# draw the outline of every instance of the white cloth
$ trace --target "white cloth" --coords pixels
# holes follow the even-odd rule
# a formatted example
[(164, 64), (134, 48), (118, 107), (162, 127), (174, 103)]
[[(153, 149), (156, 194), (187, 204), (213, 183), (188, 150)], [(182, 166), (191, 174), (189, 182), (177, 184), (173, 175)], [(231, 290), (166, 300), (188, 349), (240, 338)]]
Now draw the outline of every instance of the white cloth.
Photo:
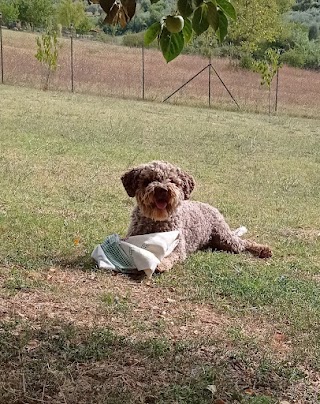
[[(133, 236), (121, 240), (118, 235), (113, 235), (108, 237), (105, 242), (97, 246), (92, 253), (92, 257), (97, 263), (99, 268), (104, 269), (114, 270), (127, 273), (135, 269), (139, 271), (144, 271), (150, 277), (163, 258), (169, 256), (179, 243), (179, 231), (172, 231), (168, 232), (164, 232)], [(112, 248), (105, 248), (106, 245), (110, 246), (109, 240), (111, 240)]]
[(248, 230), (247, 229), (245, 226), (242, 226), (233, 231), (233, 234), (239, 237), (240, 237), (246, 233), (247, 233)]

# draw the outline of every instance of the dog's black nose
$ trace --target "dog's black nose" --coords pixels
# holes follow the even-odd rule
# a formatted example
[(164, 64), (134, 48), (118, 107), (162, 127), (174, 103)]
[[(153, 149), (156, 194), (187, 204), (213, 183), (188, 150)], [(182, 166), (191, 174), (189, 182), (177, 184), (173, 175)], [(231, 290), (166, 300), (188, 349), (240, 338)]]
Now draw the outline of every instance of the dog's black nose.
[(155, 197), (158, 199), (162, 200), (166, 200), (168, 197), (168, 191), (165, 189), (161, 187), (157, 187), (156, 189), (155, 187)]

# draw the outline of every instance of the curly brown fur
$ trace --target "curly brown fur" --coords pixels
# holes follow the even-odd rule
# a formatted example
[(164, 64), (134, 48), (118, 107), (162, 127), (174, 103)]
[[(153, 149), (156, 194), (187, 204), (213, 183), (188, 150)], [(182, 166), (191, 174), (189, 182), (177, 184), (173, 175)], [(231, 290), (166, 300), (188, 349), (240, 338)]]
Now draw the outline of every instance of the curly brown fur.
[(205, 203), (189, 201), (190, 195), (194, 188), (195, 184), (193, 177), (179, 168), (167, 162), (159, 161), (155, 161), (139, 166), (128, 171), (120, 178), (129, 196), (136, 197), (137, 205), (132, 213), (132, 218), (127, 236), (139, 235), (157, 232), (163, 232), (175, 230), (179, 230), (180, 238), (179, 243), (175, 250), (159, 264), (157, 270), (161, 272), (169, 270), (175, 263), (184, 261), (189, 254), (199, 250), (209, 248), (236, 253), (247, 251), (260, 258), (267, 258), (272, 256), (270, 248), (246, 239), (242, 239), (232, 231), (221, 213), (215, 208)]

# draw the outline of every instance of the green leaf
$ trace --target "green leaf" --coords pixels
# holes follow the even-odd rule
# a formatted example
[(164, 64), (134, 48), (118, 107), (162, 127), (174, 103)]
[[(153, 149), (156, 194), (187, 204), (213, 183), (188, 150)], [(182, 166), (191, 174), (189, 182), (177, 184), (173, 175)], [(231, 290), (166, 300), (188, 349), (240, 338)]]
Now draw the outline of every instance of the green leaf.
[(164, 27), (160, 35), (160, 37), (159, 41), (161, 50), (164, 57), (167, 62), (169, 62), (176, 58), (181, 52), (183, 50), (184, 44), (184, 38), (183, 31), (181, 31), (177, 33), (171, 33)]
[(152, 43), (157, 37), (161, 31), (161, 24), (160, 22), (156, 22), (150, 26), (147, 30), (144, 35), (144, 43), (146, 46)]
[(227, 18), (224, 13), (220, 10), (218, 10), (219, 23), (219, 27), (216, 33), (220, 42), (222, 42), (226, 35), (227, 35), (228, 27), (228, 22)]
[(187, 18), (185, 18), (184, 21), (184, 26), (182, 31), (183, 33), (185, 43), (187, 43), (191, 40), (192, 36), (192, 25), (191, 21)]
[(236, 20), (236, 12), (232, 4), (227, 0), (216, 0), (217, 4), (224, 13), (227, 16), (234, 20)]
[(208, 20), (209, 24), (216, 32), (219, 27), (219, 18), (218, 11), (216, 6), (213, 2), (209, 2), (207, 3), (208, 11)]
[(180, 13), (184, 18), (189, 17), (193, 12), (193, 0), (178, 0), (177, 2), (177, 6)]
[(197, 8), (194, 12), (193, 18), (192, 21), (192, 27), (198, 36), (207, 30), (209, 26), (208, 19), (208, 8), (206, 3), (203, 3), (202, 5)]

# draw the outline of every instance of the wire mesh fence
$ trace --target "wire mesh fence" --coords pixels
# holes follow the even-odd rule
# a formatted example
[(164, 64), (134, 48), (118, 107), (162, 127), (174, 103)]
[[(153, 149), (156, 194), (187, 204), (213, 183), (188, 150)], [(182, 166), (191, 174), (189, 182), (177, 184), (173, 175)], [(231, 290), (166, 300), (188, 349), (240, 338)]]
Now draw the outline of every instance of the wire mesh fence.
[[(49, 89), (54, 90), (124, 98), (152, 100), (191, 105), (241, 109), (267, 113), (269, 109), (269, 89), (261, 85), (261, 78), (259, 74), (239, 68), (229, 60), (217, 58), (209, 60), (203, 57), (191, 55), (182, 55), (167, 65), (158, 49), (132, 48), (80, 38), (59, 38), (59, 50), (58, 67), (50, 79)], [(278, 111), (309, 116), (318, 116), (320, 109), (320, 72), (290, 68), (285, 66), (279, 72), (278, 80), (274, 79), (270, 90), (271, 110), (275, 108), (277, 102)], [(45, 68), (35, 59), (37, 34), (2, 29), (1, 75), (5, 84), (22, 85), (43, 88), (45, 77)]]

